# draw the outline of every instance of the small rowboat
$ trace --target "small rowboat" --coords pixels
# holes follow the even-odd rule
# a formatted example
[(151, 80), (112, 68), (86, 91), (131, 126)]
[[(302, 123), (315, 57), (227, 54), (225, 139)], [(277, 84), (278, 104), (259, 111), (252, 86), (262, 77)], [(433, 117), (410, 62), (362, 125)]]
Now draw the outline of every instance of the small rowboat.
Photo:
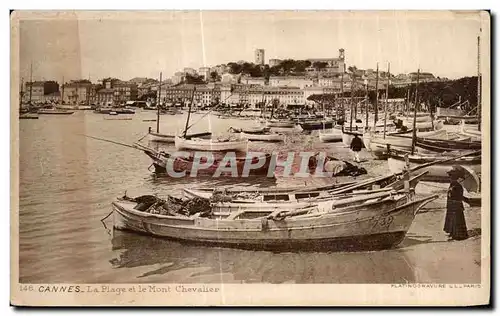
[[(391, 248), (402, 242), (418, 211), (427, 203), (439, 197), (435, 195), (417, 199), (411, 193), (399, 193), (360, 205), (341, 207), (327, 204), (330, 208), (317, 205), (300, 207), (279, 207), (267, 209), (248, 209), (227, 212), (208, 205), (203, 201), (193, 200), (190, 208), (186, 212), (183, 202), (168, 197), (166, 201), (159, 199), (141, 203), (139, 198), (133, 199), (126, 197), (118, 199), (112, 203), (113, 213), (113, 228), (120, 230), (125, 230), (183, 241), (208, 245), (262, 249), (301, 249), (375, 250)], [(198, 202), (201, 206), (196, 208)]]
[(472, 128), (467, 128), (464, 121), (462, 121), (461, 128), (460, 132), (465, 135), (476, 138), (477, 139), (481, 139), (482, 137), (482, 132), (478, 130), (470, 129)]
[[(321, 187), (279, 188), (253, 189), (241, 188), (232, 188), (220, 190), (207, 188), (183, 188), (183, 195), (192, 198), (201, 198), (210, 199), (214, 196), (222, 196), (233, 203), (240, 201), (247, 204), (270, 202), (276, 203), (303, 202), (303, 201), (314, 202), (335, 199), (344, 199), (349, 196), (356, 196), (382, 193), (384, 194), (391, 191), (404, 189), (404, 178), (393, 175), (352, 183), (342, 183), (330, 186)], [(423, 171), (413, 176), (408, 174), (409, 188), (414, 188), (427, 172)], [(372, 189), (374, 186), (381, 188), (376, 190)]]
[(334, 124), (334, 121), (330, 121), (314, 120), (316, 121), (312, 121), (300, 122), (298, 123), (304, 131), (308, 131), (324, 129), (332, 128)]
[(263, 134), (253, 133), (249, 133), (241, 132), (240, 134), (242, 138), (246, 139), (250, 141), (255, 141), (276, 142), (281, 142), (285, 140), (285, 135), (277, 133), (267, 133)]
[[(386, 135), (385, 140), (382, 135), (373, 135), (373, 133), (366, 133), (363, 138), (365, 145), (368, 143), (369, 147), (366, 148), (371, 152), (373, 156), (379, 159), (385, 159), (388, 152), (388, 148), (399, 151), (411, 151), (412, 143), (412, 138), (411, 133), (407, 133), (401, 134), (395, 133)], [(447, 132), (443, 129), (437, 131), (423, 132), (417, 132), (417, 136), (420, 138), (439, 139), (445, 139), (447, 136)]]
[(175, 146), (177, 150), (187, 150), (210, 151), (239, 151), (246, 152), (248, 148), (248, 139), (244, 139), (234, 140), (215, 140), (211, 139), (207, 140), (199, 138), (193, 138), (189, 139), (177, 136), (175, 136)]
[(262, 126), (260, 126), (256, 127), (238, 128), (230, 127), (229, 130), (235, 133), (241, 133), (241, 132), (249, 134), (261, 134), (266, 133), (270, 131), (270, 128), (268, 127)]

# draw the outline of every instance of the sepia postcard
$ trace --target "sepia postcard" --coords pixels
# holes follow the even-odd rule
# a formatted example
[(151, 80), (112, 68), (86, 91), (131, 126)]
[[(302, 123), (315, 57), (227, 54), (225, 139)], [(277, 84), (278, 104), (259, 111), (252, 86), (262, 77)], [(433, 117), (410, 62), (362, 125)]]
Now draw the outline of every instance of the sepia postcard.
[(11, 304), (17, 306), (476, 306), (490, 303), (490, 138), (490, 13), (484, 11), (185, 11), (11, 11)]

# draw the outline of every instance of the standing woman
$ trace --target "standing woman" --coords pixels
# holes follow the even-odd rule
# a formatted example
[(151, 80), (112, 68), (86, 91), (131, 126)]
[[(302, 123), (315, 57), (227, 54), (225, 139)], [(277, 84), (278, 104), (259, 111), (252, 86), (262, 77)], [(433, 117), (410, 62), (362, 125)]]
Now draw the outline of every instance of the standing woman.
[(468, 238), (467, 227), (465, 220), (463, 201), (470, 204), (469, 199), (463, 195), (464, 189), (460, 182), (464, 180), (466, 172), (463, 167), (456, 165), (448, 172), (451, 181), (447, 197), (447, 210), (445, 218), (444, 231), (449, 234), (449, 238), (455, 240), (463, 240)]

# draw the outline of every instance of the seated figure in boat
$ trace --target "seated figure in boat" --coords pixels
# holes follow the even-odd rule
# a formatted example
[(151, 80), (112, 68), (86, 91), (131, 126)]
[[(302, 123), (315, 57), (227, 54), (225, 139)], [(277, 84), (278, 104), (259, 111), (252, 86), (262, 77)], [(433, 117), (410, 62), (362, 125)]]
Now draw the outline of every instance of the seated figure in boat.
[(463, 167), (456, 165), (448, 172), (451, 180), (450, 186), (448, 190), (447, 201), (447, 209), (445, 218), (444, 231), (449, 234), (449, 238), (455, 240), (463, 240), (468, 238), (467, 226), (465, 222), (463, 200), (470, 205), (469, 198), (464, 196), (464, 188), (460, 182), (465, 178), (465, 171)]

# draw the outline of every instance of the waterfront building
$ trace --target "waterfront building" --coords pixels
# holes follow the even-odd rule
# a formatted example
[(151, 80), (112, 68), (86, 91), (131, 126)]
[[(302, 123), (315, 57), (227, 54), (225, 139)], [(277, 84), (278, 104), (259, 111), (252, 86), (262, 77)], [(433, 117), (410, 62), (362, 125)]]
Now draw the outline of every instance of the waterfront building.
[(266, 85), (266, 81), (264, 77), (258, 77), (242, 76), (240, 80), (240, 83), (250, 85), (258, 85), (262, 86)]
[(301, 76), (270, 76), (269, 81), (269, 86), (274, 87), (297, 87), (301, 88), (310, 87), (314, 85), (314, 81), (310, 78), (305, 77)]
[(35, 103), (40, 102), (46, 102), (46, 96), (59, 91), (59, 84), (54, 81), (36, 81), (32, 82), (26, 82), (24, 92), (24, 101), (30, 101), (30, 89), (31, 91), (31, 101)]
[(71, 104), (75, 105), (82, 104), (89, 104), (91, 96), (92, 83), (88, 80), (71, 80), (70, 82), (63, 85), (63, 98), (64, 98), (63, 102), (66, 104)]

